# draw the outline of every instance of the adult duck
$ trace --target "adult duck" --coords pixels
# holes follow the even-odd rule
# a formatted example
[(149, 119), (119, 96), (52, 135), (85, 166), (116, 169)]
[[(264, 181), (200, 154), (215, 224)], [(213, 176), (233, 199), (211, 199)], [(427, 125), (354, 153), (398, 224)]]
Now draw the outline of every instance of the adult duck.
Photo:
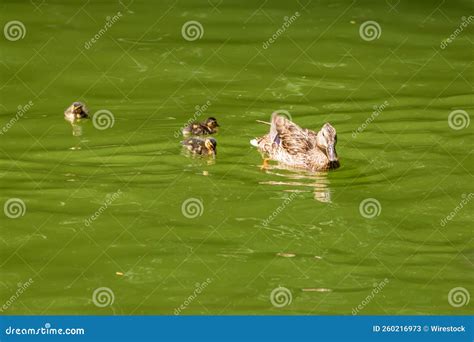
[(274, 160), (286, 165), (296, 168), (304, 169), (312, 171), (320, 171), (338, 168), (340, 164), (338, 158), (336, 151), (337, 136), (335, 128), (330, 123), (325, 123), (319, 132), (314, 131), (302, 128), (285, 117), (273, 112), (270, 124), (270, 132), (262, 137), (251, 140), (251, 144), (256, 147), (264, 155), (264, 166), (267, 165), (268, 160)]

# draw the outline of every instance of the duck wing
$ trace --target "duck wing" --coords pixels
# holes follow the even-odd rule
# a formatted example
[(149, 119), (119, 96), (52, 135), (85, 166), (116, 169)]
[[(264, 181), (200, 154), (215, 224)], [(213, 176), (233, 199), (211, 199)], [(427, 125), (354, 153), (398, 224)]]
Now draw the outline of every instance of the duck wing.
[(282, 147), (287, 152), (292, 155), (305, 154), (314, 148), (315, 144), (315, 138), (314, 140), (315, 133), (300, 127), (283, 116), (273, 113), (271, 120), (270, 135), (270, 141)]

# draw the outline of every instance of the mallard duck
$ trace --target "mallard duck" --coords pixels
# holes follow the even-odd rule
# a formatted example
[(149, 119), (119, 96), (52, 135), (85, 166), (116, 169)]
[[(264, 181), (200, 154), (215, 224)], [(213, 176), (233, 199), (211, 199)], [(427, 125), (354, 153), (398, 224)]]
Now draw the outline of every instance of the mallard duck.
[(65, 119), (71, 123), (79, 121), (81, 119), (88, 118), (88, 110), (86, 106), (83, 103), (79, 102), (74, 102), (72, 105), (65, 110), (64, 115)]
[(252, 140), (251, 144), (257, 148), (266, 157), (264, 160), (264, 167), (269, 159), (274, 160), (292, 167), (305, 169), (313, 171), (333, 169), (339, 167), (339, 162), (335, 147), (337, 142), (337, 137), (335, 128), (326, 122), (318, 133), (307, 129), (302, 128), (286, 118), (273, 112), (270, 124), (270, 131), (267, 135)]
[(193, 135), (207, 135), (216, 133), (219, 126), (216, 119), (213, 117), (208, 117), (204, 122), (200, 123), (198, 122), (194, 122), (183, 128), (182, 132), (184, 136)]
[(207, 138), (203, 139), (199, 138), (189, 138), (182, 141), (183, 146), (189, 151), (194, 154), (199, 155), (208, 155), (215, 156), (216, 154), (217, 141), (213, 138)]

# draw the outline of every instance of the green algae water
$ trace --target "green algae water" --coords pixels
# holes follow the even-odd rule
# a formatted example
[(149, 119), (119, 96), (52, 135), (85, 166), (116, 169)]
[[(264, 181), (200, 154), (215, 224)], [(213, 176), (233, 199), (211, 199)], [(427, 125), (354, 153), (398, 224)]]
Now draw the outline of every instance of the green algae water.
[[(472, 312), (474, 246), (472, 238), (473, 210), (473, 73), (473, 6), (469, 1), (445, 2), (413, 1), (320, 1), (316, 2), (252, 1), (69, 2), (1, 1), (0, 6), (2, 33), (0, 40), (0, 205), (0, 308), (3, 314), (468, 314)], [(318, 130), (327, 121), (337, 129), (340, 169), (313, 175), (274, 164), (261, 170), (262, 157), (248, 142), (266, 133), (269, 127), (255, 120), (268, 121), (274, 110), (289, 116), (300, 126)], [(220, 125), (216, 160), (192, 158), (182, 154), (180, 130), (187, 121), (210, 116), (216, 117)], [(64, 120), (63, 111), (74, 101), (86, 102), (92, 118), (74, 126)]]

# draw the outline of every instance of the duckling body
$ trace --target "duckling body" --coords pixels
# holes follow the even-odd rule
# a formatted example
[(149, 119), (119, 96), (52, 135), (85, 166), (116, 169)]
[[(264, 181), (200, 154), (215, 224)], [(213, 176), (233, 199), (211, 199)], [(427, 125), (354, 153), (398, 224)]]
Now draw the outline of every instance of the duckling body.
[(252, 140), (251, 144), (256, 147), (262, 154), (268, 158), (289, 166), (314, 171), (333, 169), (339, 167), (339, 163), (335, 147), (337, 140), (336, 130), (328, 123), (324, 124), (321, 130), (317, 132), (308, 129), (304, 129), (294, 123), (283, 116), (273, 113), (270, 125), (270, 131), (267, 135)]
[(202, 155), (215, 156), (216, 154), (217, 141), (213, 138), (204, 138), (206, 139), (198, 138), (189, 138), (182, 141), (183, 146), (191, 153), (197, 155)]
[(64, 116), (66, 120), (72, 123), (74, 123), (81, 120), (82, 119), (88, 118), (88, 110), (84, 103), (78, 102), (74, 102), (71, 106), (66, 109), (64, 113)]
[(195, 135), (197, 136), (202, 135), (208, 135), (213, 134), (217, 132), (219, 126), (216, 119), (212, 117), (210, 117), (205, 121), (201, 123), (198, 122), (194, 122), (183, 128), (182, 132), (184, 136)]

